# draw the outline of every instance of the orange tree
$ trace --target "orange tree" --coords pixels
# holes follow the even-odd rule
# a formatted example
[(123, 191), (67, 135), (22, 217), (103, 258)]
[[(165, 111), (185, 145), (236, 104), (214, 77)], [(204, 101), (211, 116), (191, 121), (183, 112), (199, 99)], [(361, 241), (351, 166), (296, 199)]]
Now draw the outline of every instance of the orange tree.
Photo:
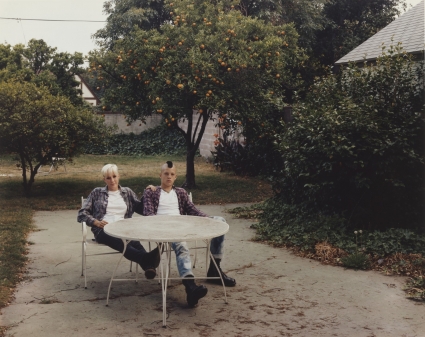
[[(112, 51), (92, 53), (90, 71), (96, 71), (105, 84), (104, 108), (121, 111), (129, 121), (144, 118), (153, 114), (161, 114), (169, 127), (178, 129), (185, 137), (187, 148), (187, 163), (185, 187), (195, 188), (194, 157), (201, 141), (208, 120), (216, 120), (224, 128), (230, 128), (247, 123), (263, 124), (264, 114), (272, 107), (281, 107), (284, 103), (284, 87), (295, 87), (298, 78), (291, 71), (303, 61), (303, 53), (297, 45), (298, 35), (292, 24), (274, 26), (257, 19), (243, 16), (230, 2), (216, 2), (183, 0), (165, 4), (173, 21), (162, 25), (159, 29), (144, 30), (138, 29), (115, 43)], [(188, 121), (187, 129), (181, 127), (178, 121)]]

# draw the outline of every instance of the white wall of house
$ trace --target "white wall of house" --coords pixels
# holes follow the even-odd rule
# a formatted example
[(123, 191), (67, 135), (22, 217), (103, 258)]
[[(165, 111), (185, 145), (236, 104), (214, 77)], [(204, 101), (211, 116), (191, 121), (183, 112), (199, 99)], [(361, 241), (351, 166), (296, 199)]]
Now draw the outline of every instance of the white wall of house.
[(138, 134), (146, 130), (159, 125), (161, 123), (162, 117), (158, 115), (151, 116), (146, 119), (146, 125), (139, 120), (135, 121), (131, 123), (127, 123), (126, 119), (125, 119), (124, 115), (115, 113), (104, 113), (105, 123), (106, 125), (111, 126), (117, 125), (116, 133), (133, 133)]
[(100, 104), (100, 102), (98, 98), (96, 96), (85, 83), (82, 78), (78, 75), (75, 75), (74, 77), (76, 81), (80, 82), (79, 87), (78, 87), (82, 92), (82, 98), (87, 102), (93, 106), (96, 106)]

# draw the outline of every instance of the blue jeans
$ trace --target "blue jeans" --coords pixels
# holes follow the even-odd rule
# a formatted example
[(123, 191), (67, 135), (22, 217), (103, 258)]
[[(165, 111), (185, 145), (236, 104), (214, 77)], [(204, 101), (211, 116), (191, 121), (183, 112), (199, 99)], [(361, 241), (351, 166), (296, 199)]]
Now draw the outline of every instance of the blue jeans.
[[(176, 256), (177, 267), (180, 277), (184, 278), (189, 275), (194, 276), (192, 269), (192, 265), (190, 256), (189, 249), (186, 242), (172, 242), (172, 248), (175, 252)], [(212, 256), (217, 259), (222, 259), (224, 251), (224, 241), (225, 235), (211, 239), (211, 244), (210, 249)], [(224, 218), (217, 216), (212, 217), (212, 218), (226, 222)]]

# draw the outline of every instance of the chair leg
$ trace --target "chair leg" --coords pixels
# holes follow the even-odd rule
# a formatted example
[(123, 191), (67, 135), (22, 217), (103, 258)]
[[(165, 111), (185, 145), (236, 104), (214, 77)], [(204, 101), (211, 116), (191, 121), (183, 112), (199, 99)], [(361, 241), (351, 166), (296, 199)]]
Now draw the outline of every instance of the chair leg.
[(211, 240), (207, 240), (206, 255), (206, 272), (208, 272), (209, 264), (209, 254), (210, 250)]
[(84, 259), (85, 255), (84, 242), (82, 242), (82, 265), (81, 276), (84, 276)]
[(130, 272), (132, 272), (132, 261), (130, 261)]
[(86, 260), (86, 245), (87, 244), (83, 243), (84, 247), (83, 262), (84, 278), (84, 286), (86, 290), (87, 288), (87, 279), (86, 274), (87, 276), (86, 265), (87, 265)]

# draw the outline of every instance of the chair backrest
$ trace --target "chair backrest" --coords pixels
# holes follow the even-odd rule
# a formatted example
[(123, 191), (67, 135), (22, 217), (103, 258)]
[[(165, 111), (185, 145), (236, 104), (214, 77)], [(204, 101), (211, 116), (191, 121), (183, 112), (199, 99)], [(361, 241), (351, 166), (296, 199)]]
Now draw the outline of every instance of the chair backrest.
[(188, 195), (190, 201), (193, 202), (192, 196), (192, 192), (191, 191)]
[(82, 195), (81, 200), (81, 205), (82, 207), (84, 203), (86, 199), (86, 197), (85, 199)]

